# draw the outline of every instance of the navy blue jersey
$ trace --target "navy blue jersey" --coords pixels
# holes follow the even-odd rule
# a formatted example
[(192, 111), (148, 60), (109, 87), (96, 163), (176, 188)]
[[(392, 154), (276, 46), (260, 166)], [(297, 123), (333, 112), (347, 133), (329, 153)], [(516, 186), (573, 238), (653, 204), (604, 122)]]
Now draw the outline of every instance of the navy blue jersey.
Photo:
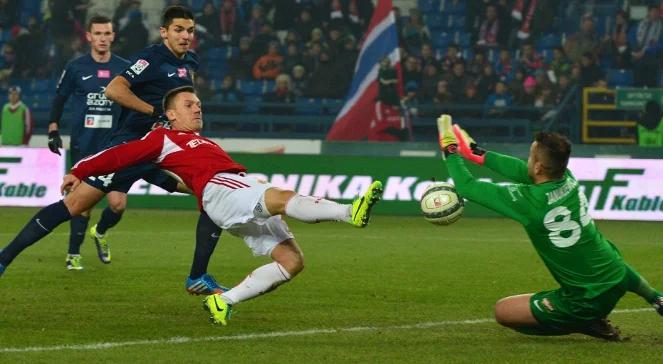
[[(171, 89), (183, 86), (193, 86), (193, 73), (198, 70), (199, 62), (198, 57), (195, 53), (188, 51), (182, 59), (178, 58), (163, 44), (147, 46), (143, 51), (131, 57), (131, 66), (127, 67), (120, 75), (126, 79), (131, 84), (130, 89), (139, 98), (153, 106), (157, 112), (162, 113), (162, 97)], [(134, 111), (130, 111), (127, 117), (123, 119), (117, 134), (118, 138), (114, 138), (114, 142), (141, 138), (151, 130), (155, 121), (148, 115)]]
[(73, 94), (73, 113), (71, 123), (71, 151), (78, 159), (88, 155), (97, 153), (104, 148), (110, 139), (111, 132), (119, 125), (122, 112), (121, 106), (106, 98), (104, 94), (106, 87), (113, 77), (124, 71), (129, 64), (128, 60), (111, 54), (110, 62), (102, 63), (96, 62), (91, 55), (87, 54), (69, 62), (63, 72), (57, 85), (56, 93), (58, 97), (62, 98), (62, 104)]

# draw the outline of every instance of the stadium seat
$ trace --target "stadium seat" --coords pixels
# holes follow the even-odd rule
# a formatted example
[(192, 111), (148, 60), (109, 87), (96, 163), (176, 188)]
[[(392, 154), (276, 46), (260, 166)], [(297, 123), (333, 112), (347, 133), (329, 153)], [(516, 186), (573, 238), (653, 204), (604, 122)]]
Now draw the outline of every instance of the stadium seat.
[(464, 16), (456, 15), (450, 15), (449, 18), (450, 29), (459, 30), (464, 30), (465, 24), (465, 18)]
[(466, 32), (457, 32), (456, 35), (456, 43), (462, 48), (466, 48), (471, 46), (471, 34), (470, 34)]
[(224, 47), (218, 47), (214, 48), (211, 48), (207, 50), (204, 56), (210, 64), (211, 63), (218, 63), (223, 62), (224, 64), (227, 60), (228, 49)]
[(195, 12), (201, 12), (205, 4), (208, 0), (190, 0), (190, 6), (191, 10)]
[(241, 80), (243, 81), (238, 81), (239, 85), (239, 89), (242, 94), (249, 96), (253, 96), (258, 95), (262, 93), (262, 85), (261, 81)]
[(537, 49), (552, 49), (556, 47), (561, 46), (561, 38), (559, 35), (555, 34), (548, 34), (546, 35), (541, 37), (538, 41), (536, 45)]
[(321, 114), (322, 110), (322, 99), (312, 98), (303, 99), (297, 100), (295, 110), (296, 114), (307, 115), (317, 115)]
[(631, 70), (619, 69), (609, 69), (607, 75), (608, 85), (614, 87), (624, 87), (633, 85), (633, 73)]
[(323, 99), (323, 103), (322, 101), (323, 107), (323, 114), (330, 115), (337, 115), (340, 111), (344, 104), (344, 101), (341, 99)]
[(443, 14), (435, 13), (428, 13), (430, 14), (426, 14), (426, 23), (431, 32), (434, 32), (438, 30), (443, 29), (445, 28), (444, 19), (442, 15)]
[(443, 49), (447, 48), (449, 44), (451, 44), (454, 40), (452, 34), (444, 32), (442, 32), (434, 35), (432, 41), (434, 47), (438, 49)]
[(439, 12), (440, 8), (440, 0), (418, 0), (418, 8), (423, 14)]
[(443, 0), (441, 4), (440, 9), (442, 12), (453, 14), (464, 15), (465, 13), (465, 1), (459, 0), (456, 1), (452, 0)]

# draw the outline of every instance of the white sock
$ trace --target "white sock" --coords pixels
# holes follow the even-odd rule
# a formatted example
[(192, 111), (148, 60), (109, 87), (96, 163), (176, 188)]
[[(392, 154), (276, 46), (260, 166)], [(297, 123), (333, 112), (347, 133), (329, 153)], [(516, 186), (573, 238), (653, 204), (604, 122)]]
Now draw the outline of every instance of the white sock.
[(286, 215), (294, 218), (300, 221), (310, 223), (317, 223), (323, 221), (342, 221), (349, 222), (351, 218), (351, 213), (352, 205), (344, 205), (328, 200), (316, 197), (296, 195), (287, 202), (285, 209)]
[(239, 284), (220, 296), (227, 304), (236, 304), (271, 291), (280, 285), (290, 280), (291, 276), (278, 262), (272, 262), (256, 269), (250, 274)]

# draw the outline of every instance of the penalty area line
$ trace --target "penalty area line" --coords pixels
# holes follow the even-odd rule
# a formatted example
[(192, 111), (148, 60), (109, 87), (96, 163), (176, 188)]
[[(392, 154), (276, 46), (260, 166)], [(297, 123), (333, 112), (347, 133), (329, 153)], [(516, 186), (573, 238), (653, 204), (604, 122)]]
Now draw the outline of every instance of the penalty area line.
[[(339, 328), (324, 328), (294, 331), (279, 331), (273, 332), (241, 334), (222, 336), (194, 337), (175, 337), (160, 339), (152, 339), (117, 342), (108, 342), (84, 344), (76, 344), (30, 347), (14, 347), (0, 348), (0, 353), (14, 353), (43, 352), (73, 350), (101, 350), (121, 347), (155, 345), (165, 345), (191, 343), (225, 341), (237, 341), (284, 337), (309, 336), (314, 335), (335, 334), (349, 332), (364, 332), (394, 330), (409, 330), (426, 329), (443, 326), (466, 325), (472, 325), (490, 323), (494, 322), (494, 319), (483, 318), (485, 319), (475, 319), (448, 321), (424, 322), (411, 324), (387, 326), (362, 326)], [(632, 313), (652, 311), (651, 307), (650, 308), (626, 309), (615, 310), (611, 313)]]

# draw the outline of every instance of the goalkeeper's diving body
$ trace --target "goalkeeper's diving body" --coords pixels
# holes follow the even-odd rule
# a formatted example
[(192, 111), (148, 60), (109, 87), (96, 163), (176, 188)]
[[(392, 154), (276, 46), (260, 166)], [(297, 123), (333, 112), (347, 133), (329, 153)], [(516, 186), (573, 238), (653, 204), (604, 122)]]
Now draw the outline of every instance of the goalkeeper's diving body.
[[(453, 125), (449, 115), (442, 115), (438, 120), (439, 140), (449, 171), (459, 195), (517, 221), (523, 225), (535, 249), (560, 287), (555, 290), (516, 295), (500, 299), (495, 305), (495, 317), (498, 323), (522, 333), (534, 335), (563, 335), (573, 333), (581, 333), (613, 341), (623, 340), (619, 330), (606, 319), (622, 296), (628, 291), (639, 294), (663, 316), (663, 295), (627, 264), (616, 247), (600, 233), (588, 213), (588, 203), (575, 178), (567, 168), (572, 145), (567, 138), (557, 133), (543, 132), (537, 134), (531, 146), (527, 163), (517, 158), (483, 150), (477, 146), (468, 134), (457, 125)], [(477, 180), (465, 166), (463, 158), (491, 169), (516, 183), (503, 185)]]

